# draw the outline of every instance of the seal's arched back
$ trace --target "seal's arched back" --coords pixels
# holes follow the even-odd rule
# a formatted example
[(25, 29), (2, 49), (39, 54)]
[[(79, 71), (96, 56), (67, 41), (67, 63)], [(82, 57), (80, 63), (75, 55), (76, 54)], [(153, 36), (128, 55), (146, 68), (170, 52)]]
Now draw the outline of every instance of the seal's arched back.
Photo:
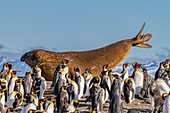
[(82, 73), (83, 73), (85, 69), (91, 67), (95, 66), (97, 68), (92, 71), (93, 75), (99, 75), (102, 69), (102, 66), (106, 64), (111, 64), (109, 68), (113, 69), (123, 61), (128, 55), (130, 51), (132, 46), (147, 48), (151, 48), (152, 46), (143, 42), (147, 42), (152, 36), (151, 34), (141, 35), (145, 25), (145, 22), (137, 35), (134, 38), (120, 41), (101, 48), (88, 51), (83, 51), (79, 52), (75, 51), (71, 52), (52, 52), (39, 49), (37, 49), (30, 51), (26, 53), (21, 57), (21, 61), (24, 61), (31, 67), (35, 66), (36, 64), (44, 62), (45, 64), (41, 66), (42, 70), (42, 76), (43, 76), (48, 80), (52, 80), (52, 78), (55, 68), (61, 63), (62, 59), (72, 59), (73, 61), (69, 63), (70, 73), (74, 75), (74, 70), (73, 70), (75, 66), (79, 66), (80, 69)]

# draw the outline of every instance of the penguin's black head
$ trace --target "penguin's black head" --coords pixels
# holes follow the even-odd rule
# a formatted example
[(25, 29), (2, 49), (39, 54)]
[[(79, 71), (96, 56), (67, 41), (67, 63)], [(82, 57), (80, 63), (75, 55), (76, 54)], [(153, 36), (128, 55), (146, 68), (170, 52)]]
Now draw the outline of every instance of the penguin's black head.
[(132, 63), (124, 63), (123, 66), (123, 68), (128, 68), (126, 67)]
[(45, 111), (42, 111), (30, 109), (28, 112), (29, 113), (45, 113)]
[(22, 96), (22, 94), (21, 93), (17, 93), (15, 96), (15, 97), (18, 101)]
[(73, 105), (76, 109), (77, 108), (79, 104), (79, 101), (78, 100), (74, 100)]
[(12, 70), (13, 68), (13, 67), (10, 63), (8, 66), (9, 70)]
[(24, 74), (27, 76), (27, 75), (31, 75), (31, 73), (32, 72), (28, 71)]
[(162, 96), (162, 98), (164, 101), (169, 94), (168, 93), (164, 93)]
[(71, 79), (71, 74), (70, 73), (66, 73), (65, 77)]
[(136, 67), (138, 63), (137, 62), (133, 62), (135, 63), (132, 63), (132, 66), (135, 68)]
[(70, 59), (63, 59), (61, 63), (64, 64), (68, 64), (70, 60), (71, 61)]
[(80, 70), (78, 66), (75, 66), (74, 69), (75, 72), (80, 72)]
[(16, 75), (18, 73), (22, 71), (12, 71), (12, 75)]
[(80, 111), (79, 110), (75, 110), (75, 112), (73, 113), (80, 113)]
[(103, 69), (107, 69), (110, 65), (111, 64), (105, 64), (104, 66), (103, 64)]
[(112, 74), (113, 73), (112, 70), (108, 70), (108, 74)]
[(60, 68), (63, 69), (67, 66), (65, 65), (60, 65)]
[(108, 71), (102, 71), (101, 74), (103, 76), (108, 75)]
[(137, 64), (138, 68), (139, 68), (145, 64)]
[(15, 112), (16, 111), (17, 113), (18, 109), (16, 108), (8, 108), (7, 111), (10, 112)]
[(131, 78), (127, 79), (123, 82), (129, 86), (129, 87), (133, 85), (133, 81), (132, 83), (133, 79)]
[(69, 86), (63, 86), (62, 85), (61, 90), (67, 90)]
[(101, 79), (98, 75), (95, 79), (95, 83), (99, 83), (101, 80)]
[(127, 82), (128, 86), (132, 86), (132, 81), (131, 80), (127, 80), (129, 81)]
[(5, 63), (4, 62), (3, 67), (7, 67), (11, 62), (7, 62), (9, 63)]
[(147, 73), (147, 69), (146, 68), (142, 68), (143, 72), (146, 73)]
[(97, 113), (97, 111), (95, 110), (93, 110), (92, 113)]
[(91, 70), (92, 72), (92, 69), (91, 68), (87, 68), (85, 71), (85, 73), (90, 74), (92, 74)]
[(165, 70), (169, 75), (170, 73), (170, 68), (168, 68)]
[(113, 74), (113, 75), (117, 80), (119, 75), (118, 74)]
[(162, 62), (161, 61), (160, 66), (163, 66), (164, 64), (164, 62)]
[(167, 61), (168, 64), (170, 60), (170, 59), (165, 60)]
[(31, 103), (31, 94), (25, 94), (26, 102), (27, 103)]

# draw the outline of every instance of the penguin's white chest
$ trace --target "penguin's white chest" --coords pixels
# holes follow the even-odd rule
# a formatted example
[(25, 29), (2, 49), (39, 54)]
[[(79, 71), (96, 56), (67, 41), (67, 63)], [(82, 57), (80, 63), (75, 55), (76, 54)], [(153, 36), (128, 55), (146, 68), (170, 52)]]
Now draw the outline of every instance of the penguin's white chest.
[(29, 104), (22, 109), (20, 113), (27, 113), (30, 109), (35, 110), (36, 110), (36, 106), (32, 103), (30, 104)]
[(54, 105), (52, 101), (51, 101), (49, 106), (48, 107), (46, 111), (46, 113), (53, 113), (54, 109)]
[(163, 113), (170, 113), (170, 97), (168, 96), (167, 96), (164, 102), (163, 107)]
[(138, 71), (136, 71), (135, 74), (134, 80), (136, 88), (137, 87), (139, 87), (139, 85), (142, 89), (143, 85), (143, 79), (144, 77), (142, 72)]
[(78, 97), (79, 98), (81, 98), (83, 96), (84, 86), (85, 81), (83, 76), (80, 76), (81, 80), (80, 85), (80, 93)]
[(128, 69), (124, 75), (123, 81), (125, 81), (129, 76), (128, 71)]
[(169, 87), (165, 82), (163, 79), (160, 78), (156, 80), (155, 83), (157, 87), (158, 87), (160, 92), (160, 96), (162, 96), (163, 93), (169, 93)]
[(3, 107), (4, 110), (5, 100), (5, 96), (2, 92), (0, 95), (1, 99), (0, 97), (0, 103), (2, 103)]

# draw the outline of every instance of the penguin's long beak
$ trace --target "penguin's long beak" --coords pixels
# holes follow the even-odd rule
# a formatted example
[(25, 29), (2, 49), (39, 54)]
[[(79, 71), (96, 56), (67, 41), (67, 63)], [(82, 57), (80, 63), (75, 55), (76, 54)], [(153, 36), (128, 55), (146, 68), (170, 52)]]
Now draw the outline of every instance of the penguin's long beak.
[(132, 64), (130, 63), (126, 64), (128, 65)]

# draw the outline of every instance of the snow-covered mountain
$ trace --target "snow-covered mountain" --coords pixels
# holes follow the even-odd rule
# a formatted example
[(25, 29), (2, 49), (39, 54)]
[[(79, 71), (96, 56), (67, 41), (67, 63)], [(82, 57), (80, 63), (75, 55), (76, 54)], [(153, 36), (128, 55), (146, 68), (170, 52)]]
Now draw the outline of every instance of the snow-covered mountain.
[[(3, 64), (6, 63), (11, 62), (12, 66), (13, 64), (14, 69), (12, 70), (18, 71), (22, 71), (16, 75), (20, 76), (24, 76), (26, 71), (31, 71), (31, 68), (25, 63), (20, 61), (20, 56), (22, 55), (13, 53), (9, 54), (10, 53), (6, 54), (0, 54), (0, 71), (3, 67)], [(4, 56), (1, 56), (2, 55)]]
[[(148, 74), (152, 77), (154, 78), (156, 72), (159, 66), (159, 65), (160, 64), (155, 61), (151, 61), (147, 63), (145, 63), (146, 64), (141, 67), (148, 69), (146, 70), (148, 70)], [(122, 63), (116, 67), (113, 71), (116, 72), (121, 72), (123, 68), (123, 63)], [(130, 66), (129, 64), (128, 68), (129, 72), (128, 70), (129, 74), (129, 75), (133, 75), (132, 74), (134, 70), (131, 64)], [(138, 63), (140, 63), (144, 64), (142, 62), (140, 62)], [(137, 60), (136, 59), (136, 62), (139, 62)]]

